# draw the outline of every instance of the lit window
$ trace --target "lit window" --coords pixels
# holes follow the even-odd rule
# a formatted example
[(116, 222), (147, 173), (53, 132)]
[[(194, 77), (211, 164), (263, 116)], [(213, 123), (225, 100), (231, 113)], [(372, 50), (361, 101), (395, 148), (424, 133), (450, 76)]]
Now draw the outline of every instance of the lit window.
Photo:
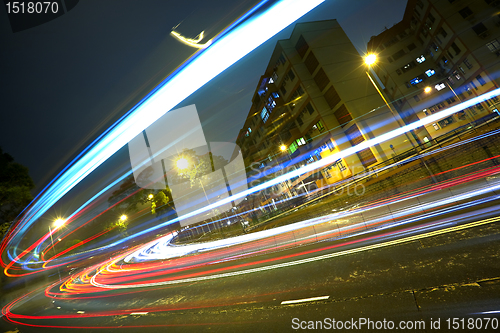
[(433, 126), (435, 130), (439, 130), (440, 129), (438, 124), (434, 123)]
[(265, 122), (267, 121), (269, 117), (269, 113), (267, 109), (265, 108), (267, 107), (263, 107), (262, 111), (261, 112), (261, 117), (264, 123)]
[(319, 131), (319, 132), (323, 132), (325, 129), (323, 125), (321, 120), (317, 122), (316, 125)]
[(423, 80), (418, 77), (415, 78), (411, 80), (410, 79), (410, 84), (415, 85), (423, 81)]
[(486, 45), (491, 52), (495, 52), (499, 50), (500, 50), (500, 44), (498, 40), (496, 39), (495, 39), (486, 44)]
[(300, 146), (306, 143), (306, 142), (303, 137), (301, 138), (296, 140), (298, 146)]
[(274, 81), (272, 82), (276, 82), (278, 80), (278, 76), (276, 72), (273, 72), (271, 79)]
[(425, 74), (429, 77), (430, 77), (435, 74), (435, 70), (431, 69), (427, 69), (429, 70), (425, 71)]
[(436, 85), (435, 84), (435, 89), (439, 91), (445, 88), (445, 84), (444, 83), (440, 83)]
[(272, 77), (268, 79), (270, 80), (268, 81), (270, 85), (271, 84), (275, 82), (274, 81)]
[(416, 58), (416, 60), (418, 63), (422, 63), (426, 60), (424, 56), (425, 55), (421, 55), (421, 56)]
[(277, 99), (278, 97), (279, 99), (279, 93), (277, 92), (273, 92), (272, 94), (273, 98)]

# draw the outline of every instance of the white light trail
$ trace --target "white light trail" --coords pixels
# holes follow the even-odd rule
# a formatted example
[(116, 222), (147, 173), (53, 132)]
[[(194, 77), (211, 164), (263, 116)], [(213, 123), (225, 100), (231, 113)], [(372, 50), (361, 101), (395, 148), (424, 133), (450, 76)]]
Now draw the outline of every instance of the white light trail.
[(293, 300), (283, 301), (282, 300), (281, 305), (293, 304), (300, 303), (317, 301), (322, 300), (326, 300), (331, 296), (321, 296), (319, 297), (315, 297), (303, 299)]
[(479, 221), (447, 228), (407, 237), (369, 245), (333, 253), (277, 264), (237, 271), (190, 278), (186, 278), (175, 280), (170, 280), (158, 282), (140, 284), (116, 285), (103, 284), (99, 283), (95, 280), (97, 275), (92, 276), (90, 283), (96, 287), (111, 289), (132, 288), (138, 288), (165, 285), (170, 285), (195, 282), (200, 281), (204, 281), (227, 277), (236, 276), (286, 267), (294, 266), (308, 263), (347, 255), (396, 245), (440, 235), (467, 229), (500, 221), (500, 216)]
[[(23, 221), (15, 238), (18, 242), (23, 236), (23, 232), (39, 218), (62, 197), (116, 152), (159, 118), (212, 79), (280, 31), (323, 2), (324, 0), (284, 0), (278, 2), (264, 12), (255, 17), (251, 17), (195, 56), (193, 60), (140, 105), (129, 115), (107, 133), (84, 155), (63, 173), (33, 204), (25, 214)], [(13, 243), (12, 250), (18, 252), (17, 246)]]

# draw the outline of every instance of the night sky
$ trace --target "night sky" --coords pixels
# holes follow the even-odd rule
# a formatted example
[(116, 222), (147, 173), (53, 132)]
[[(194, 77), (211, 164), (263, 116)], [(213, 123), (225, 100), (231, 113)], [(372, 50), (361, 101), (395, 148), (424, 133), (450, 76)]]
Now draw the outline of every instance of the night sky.
[[(0, 73), (1, 77), (0, 146), (18, 162), (28, 167), (36, 185), (35, 195), (75, 156), (116, 120), (126, 112), (196, 50), (177, 41), (170, 34), (171, 29), (180, 23), (176, 30), (186, 36), (193, 38), (204, 29), (207, 41), (253, 5), (255, 1), (212, 0), (208, 1), (122, 0), (117, 1), (85, 0), (61, 17), (39, 26), (15, 33), (11, 31), (5, 8), (0, 9)], [(277, 40), (288, 38), (294, 27), (290, 26), (272, 39), (213, 80), (182, 104), (196, 104), (208, 141), (225, 141), (234, 142), (250, 108), (251, 100), (259, 78), (264, 72)], [(383, 31), (402, 19), (407, 0), (329, 0), (302, 18), (301, 22), (336, 18), (358, 50), (363, 52), (370, 37)]]

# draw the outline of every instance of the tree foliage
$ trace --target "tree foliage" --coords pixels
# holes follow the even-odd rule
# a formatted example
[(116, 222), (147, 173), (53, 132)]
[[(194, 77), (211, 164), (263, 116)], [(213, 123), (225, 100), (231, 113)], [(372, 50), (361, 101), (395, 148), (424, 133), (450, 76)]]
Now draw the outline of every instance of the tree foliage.
[(33, 181), (29, 175), (28, 168), (20, 164), (15, 162), (12, 156), (3, 152), (0, 147), (0, 223), (5, 222), (12, 222), (15, 218), (33, 199), (33, 197), (30, 192), (35, 186)]
[(228, 162), (222, 156), (214, 155), (210, 153), (202, 155), (198, 155), (193, 149), (184, 149), (180, 155), (182, 158), (186, 159), (188, 163), (188, 167), (185, 169), (179, 170), (179, 177), (182, 179), (189, 180), (192, 187), (198, 182), (198, 178), (215, 171), (214, 165), (226, 165)]

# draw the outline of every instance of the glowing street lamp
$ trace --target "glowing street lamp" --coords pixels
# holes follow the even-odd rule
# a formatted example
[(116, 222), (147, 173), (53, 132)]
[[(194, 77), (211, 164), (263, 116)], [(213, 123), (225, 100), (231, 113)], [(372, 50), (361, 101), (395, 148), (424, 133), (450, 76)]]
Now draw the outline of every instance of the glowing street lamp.
[(59, 218), (55, 220), (54, 223), (54, 227), (58, 228), (62, 226), (63, 224), (64, 226), (65, 220), (61, 218)]
[[(377, 60), (377, 56), (376, 55), (372, 53), (364, 57), (364, 61), (366, 65), (367, 65), (369, 70), (365, 71), (370, 81), (373, 85), (380, 96), (383, 100), (386, 105), (391, 112), (396, 121), (400, 127), (404, 126), (404, 122), (402, 125), (402, 121), (399, 116), (393, 109), (390, 105), (373, 79), (369, 72), (372, 68), (370, 67), (375, 64)], [(408, 134), (405, 131), (405, 135), (408, 140), (413, 147), (415, 147), (414, 143), (413, 142), (410, 138)]]
[(432, 90), (432, 88), (428, 86), (424, 88), (424, 92), (426, 93), (430, 93)]
[(121, 215), (120, 218), (121, 221), (123, 221), (127, 220), (127, 216), (125, 215)]
[(364, 59), (366, 64), (369, 66), (374, 65), (377, 60), (377, 56), (374, 54), (368, 54)]
[(282, 144), (280, 147), (280, 150), (283, 152), (287, 150), (287, 149), (286, 145)]
[(153, 194), (149, 194), (148, 197), (149, 200), (151, 200), (155, 197), (154, 196)]
[[(54, 231), (55, 230), (63, 226), (66, 221), (64, 219), (60, 218), (59, 218), (55, 220), (53, 226), (55, 227)], [(52, 247), (55, 255), (57, 254), (55, 249), (55, 245), (54, 245), (51, 226), (49, 225), (48, 227), (51, 240)], [(59, 269), (59, 266), (58, 269), (58, 274), (61, 282), (61, 277)], [(60, 237), (59, 240), (60, 241), (61, 241)]]
[(176, 165), (179, 170), (183, 170), (188, 168), (189, 164), (187, 160), (188, 159), (186, 159), (182, 157), (177, 160)]

